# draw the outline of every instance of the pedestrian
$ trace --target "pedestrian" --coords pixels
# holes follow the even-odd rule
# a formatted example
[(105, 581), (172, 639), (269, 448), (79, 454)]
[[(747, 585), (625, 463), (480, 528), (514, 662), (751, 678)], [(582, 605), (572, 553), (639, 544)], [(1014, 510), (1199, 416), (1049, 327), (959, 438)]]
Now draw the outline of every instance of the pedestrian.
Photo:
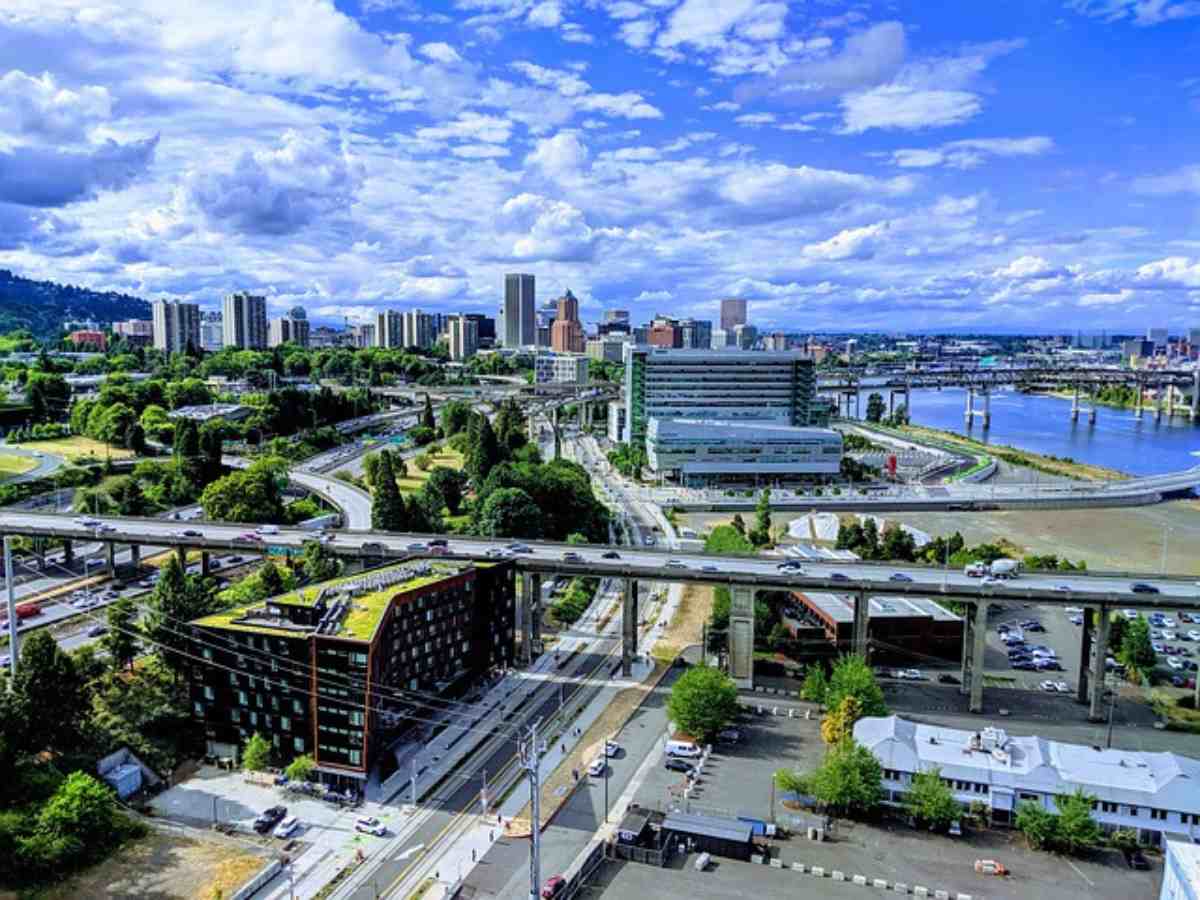
[(473, 864), (475, 861), (476, 863), (476, 850), (473, 848), (471, 852), (471, 856)]
[(561, 751), (565, 756), (566, 752), (565, 743), (561, 743)]

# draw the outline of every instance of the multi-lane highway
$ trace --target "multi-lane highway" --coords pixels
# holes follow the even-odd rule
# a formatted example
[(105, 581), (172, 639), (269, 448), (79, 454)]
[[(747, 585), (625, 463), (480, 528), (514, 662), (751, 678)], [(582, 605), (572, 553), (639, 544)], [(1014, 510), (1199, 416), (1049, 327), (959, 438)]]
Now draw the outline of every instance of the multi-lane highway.
[[(811, 588), (851, 593), (941, 595), (970, 599), (1033, 601), (1064, 605), (1081, 602), (1134, 607), (1200, 608), (1200, 586), (1193, 577), (1153, 575), (1144, 573), (1024, 573), (1018, 578), (990, 583), (964, 575), (962, 571), (911, 565), (852, 562), (807, 562), (800, 571), (781, 571), (782, 558), (725, 556), (665, 551), (659, 549), (599, 546), (581, 547), (545, 542), (525, 542), (514, 552), (508, 540), (447, 535), (451, 555), (481, 558), (511, 555), (522, 569), (553, 573), (625, 577), (677, 582), (744, 583), (763, 588)], [(281, 527), (276, 534), (257, 536), (247, 526), (202, 522), (188, 523), (199, 537), (164, 530), (161, 519), (99, 518), (106, 531), (99, 531), (70, 516), (26, 511), (0, 510), (0, 533), (55, 536), (76, 539), (228, 550), (267, 549), (267, 545), (296, 547), (315, 536), (312, 531)], [(410, 545), (429, 536), (351, 530), (331, 533), (325, 540), (332, 551), (345, 555), (407, 556)], [(1131, 591), (1134, 583), (1147, 585), (1146, 592)]]

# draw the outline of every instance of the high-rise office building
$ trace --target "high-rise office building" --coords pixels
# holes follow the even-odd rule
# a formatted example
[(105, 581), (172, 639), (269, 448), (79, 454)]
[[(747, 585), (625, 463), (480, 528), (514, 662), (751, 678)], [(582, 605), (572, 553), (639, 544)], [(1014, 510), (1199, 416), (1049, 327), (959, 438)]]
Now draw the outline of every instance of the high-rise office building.
[(585, 337), (582, 324), (579, 319), (579, 302), (568, 289), (562, 298), (557, 301), (556, 317), (551, 329), (551, 347), (555, 352), (583, 353), (585, 349)]
[(1154, 344), (1157, 352), (1164, 351), (1168, 345), (1169, 337), (1168, 328), (1152, 327), (1147, 329), (1146, 339)]
[(371, 323), (361, 323), (354, 325), (351, 329), (352, 345), (359, 348), (375, 347), (375, 324)]
[(784, 351), (788, 349), (789, 342), (787, 335), (781, 332), (774, 332), (766, 337), (765, 342), (765, 349), (775, 351)]
[(178, 301), (158, 300), (153, 304), (152, 323), (154, 347), (166, 353), (185, 352), (190, 348), (194, 351), (201, 350), (200, 329), (200, 312), (197, 304)]
[(679, 321), (680, 335), (680, 346), (685, 349), (710, 349), (713, 329), (711, 320), (697, 320), (689, 318)]
[(477, 321), (465, 315), (448, 317), (448, 339), (450, 358), (455, 361), (463, 361), (474, 355), (478, 351), (479, 338)]
[(720, 321), (722, 330), (729, 331), (738, 325), (747, 324), (747, 300), (727, 298), (721, 301)]
[(275, 347), (287, 343), (292, 343), (304, 347), (309, 346), (310, 325), (306, 318), (295, 318), (290, 315), (270, 320), (268, 330), (268, 346)]
[(647, 343), (655, 347), (668, 348), (682, 348), (682, 331), (675, 320), (664, 316), (656, 316), (649, 327)]
[(631, 345), (625, 347), (625, 370), (626, 440), (641, 441), (645, 439), (647, 421), (651, 418), (705, 420), (728, 422), (764, 421), (786, 426), (817, 426), (827, 423), (828, 408), (817, 401), (814, 361), (797, 352), (767, 352), (743, 353), (730, 350), (677, 350)]
[(402, 338), (404, 347), (415, 347), (421, 349), (431, 349), (436, 342), (437, 334), (434, 321), (432, 317), (418, 308), (406, 311), (403, 315)]
[(490, 348), (495, 345), (497, 333), (496, 319), (480, 314), (463, 314), (463, 317), (476, 323), (478, 338), (478, 347), (483, 348)]
[(242, 349), (260, 349), (267, 346), (267, 325), (265, 297), (237, 291), (224, 297), (222, 320), (224, 346)]
[(402, 314), (395, 310), (381, 310), (376, 315), (374, 331), (375, 346), (382, 348), (401, 348), (405, 347), (404, 338), (404, 327)]
[(219, 311), (201, 313), (200, 330), (200, 340), (202, 349), (207, 352), (214, 352), (222, 349), (224, 341), (222, 315)]
[(517, 348), (537, 345), (536, 301), (535, 278), (532, 274), (505, 274), (505, 293), (503, 311), (504, 326), (503, 345), (508, 348)]
[(754, 326), (747, 324), (735, 325), (732, 330), (733, 336), (732, 345), (742, 350), (747, 350), (752, 349), (757, 341), (757, 330)]
[(153, 320), (144, 320), (132, 319), (113, 323), (113, 333), (131, 346), (146, 346), (152, 344), (154, 332)]
[(603, 322), (606, 324), (618, 324), (623, 323), (628, 325), (630, 316), (629, 311), (622, 309), (608, 309), (604, 311)]
[(714, 329), (711, 334), (710, 348), (714, 350), (722, 350), (734, 346), (735, 335), (732, 329)]

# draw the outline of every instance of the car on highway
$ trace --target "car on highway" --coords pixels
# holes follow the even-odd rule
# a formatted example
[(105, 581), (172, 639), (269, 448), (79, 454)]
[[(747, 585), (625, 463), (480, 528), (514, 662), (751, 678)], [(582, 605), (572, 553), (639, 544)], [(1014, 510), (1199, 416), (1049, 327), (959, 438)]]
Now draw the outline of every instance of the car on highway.
[(566, 551), (561, 554), (561, 561), (572, 563), (583, 563), (583, 558), (579, 553), (572, 551)]
[(779, 563), (776, 567), (778, 572), (785, 573), (803, 573), (803, 566), (798, 562), (789, 560)]
[(829, 576), (830, 580), (837, 581), (850, 581), (849, 577), (843, 573), (839, 572), (832, 572)]
[(199, 530), (193, 529), (184, 529), (177, 533), (180, 537), (195, 538), (199, 538), (203, 536)]
[(888, 580), (891, 582), (904, 583), (909, 583), (913, 582), (913, 578), (904, 573), (899, 572), (895, 572), (890, 575)]
[(268, 809), (255, 818), (253, 825), (254, 830), (261, 834), (265, 834), (276, 826), (281, 821), (287, 817), (287, 807), (280, 805)]
[(541, 890), (541, 895), (542, 900), (553, 900), (563, 892), (567, 883), (563, 876), (559, 875), (553, 875), (544, 884)]
[(494, 547), (489, 547), (485, 554), (489, 558), (502, 558), (505, 554), (504, 548)]
[(981, 584), (986, 585), (992, 585), (1000, 583), (1001, 579), (989, 574), (984, 576), (981, 581)]
[(718, 567), (714, 565), (710, 564), (702, 565), (701, 571), (705, 573), (715, 574), (720, 572)]
[(520, 542), (513, 542), (508, 545), (508, 549), (514, 553), (525, 554), (531, 554), (535, 551), (528, 545)]
[(680, 560), (676, 559), (669, 559), (663, 564), (663, 568), (684, 569), (689, 568), (686, 564)]
[(97, 623), (89, 628), (86, 633), (88, 637), (99, 637), (107, 633), (108, 629), (107, 626), (101, 623)]
[(938, 682), (942, 684), (957, 685), (961, 684), (961, 681), (959, 677), (949, 673), (943, 673), (938, 675)]
[(1143, 594), (1159, 594), (1160, 592), (1156, 586), (1143, 582), (1134, 582), (1130, 587), (1131, 592)]
[(424, 552), (427, 548), (427, 544), (420, 542), (414, 542), (407, 545), (406, 549), (410, 552)]
[(243, 542), (261, 542), (262, 538), (257, 534), (253, 532), (245, 532), (234, 536), (233, 540)]
[(356, 832), (382, 837), (387, 835), (387, 829), (379, 819), (372, 817), (360, 817), (355, 820), (354, 827)]
[(664, 768), (669, 771), (681, 772), (690, 776), (694, 771), (694, 766), (682, 759), (673, 757), (665, 759)]
[(444, 538), (433, 538), (428, 541), (428, 546), (433, 547), (438, 547), (449, 548), (448, 540)]
[(300, 823), (298, 817), (294, 816), (290, 816), (283, 819), (276, 827), (273, 833), (276, 838), (286, 839), (295, 833), (300, 827)]
[(611, 560), (617, 560), (621, 559), (620, 553), (614, 550), (609, 550), (602, 554), (602, 559)]
[(360, 545), (360, 549), (365, 552), (374, 553), (384, 553), (386, 549), (385, 545), (377, 541), (365, 541)]
[(1138, 618), (1138, 611), (1131, 609), (1123, 609), (1121, 612), (1122, 616), (1127, 620), (1130, 621), (1134, 620)]
[(1067, 584), (1057, 584), (1054, 589), (1060, 592), (1069, 592), (1073, 590), (1071, 586)]

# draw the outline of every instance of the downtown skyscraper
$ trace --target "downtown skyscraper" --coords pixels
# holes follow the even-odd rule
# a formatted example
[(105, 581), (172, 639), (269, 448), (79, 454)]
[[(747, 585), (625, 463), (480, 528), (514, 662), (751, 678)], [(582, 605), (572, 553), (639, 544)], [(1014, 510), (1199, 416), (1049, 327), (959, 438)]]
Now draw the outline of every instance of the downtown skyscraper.
[(537, 345), (537, 338), (535, 277), (531, 274), (505, 274), (505, 293), (502, 311), (504, 324), (503, 329), (503, 345), (507, 348), (514, 348)]

